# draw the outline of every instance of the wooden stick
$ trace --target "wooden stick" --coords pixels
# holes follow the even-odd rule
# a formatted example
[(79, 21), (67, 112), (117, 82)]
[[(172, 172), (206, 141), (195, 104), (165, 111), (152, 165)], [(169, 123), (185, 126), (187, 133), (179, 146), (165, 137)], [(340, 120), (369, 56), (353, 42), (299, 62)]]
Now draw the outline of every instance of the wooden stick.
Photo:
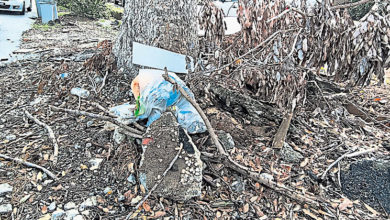
[(216, 146), (218, 150), (221, 155), (218, 157), (213, 157), (213, 161), (220, 160), (225, 166), (230, 168), (235, 171), (252, 179), (276, 191), (293, 199), (302, 203), (306, 203), (316, 208), (320, 207), (320, 204), (325, 205), (330, 203), (323, 199), (315, 197), (314, 195), (302, 194), (292, 189), (290, 189), (284, 185), (273, 181), (260, 175), (260, 174), (252, 171), (248, 168), (235, 162), (226, 152), (222, 146), (219, 142), (217, 137), (208, 119), (196, 101), (192, 99), (184, 89), (179, 85), (169, 76), (166, 67), (165, 70), (165, 74), (163, 74), (163, 78), (167, 81), (174, 85), (174, 88), (177, 88), (180, 92), (195, 108), (203, 119), (210, 134), (211, 139)]
[(48, 131), (50, 139), (52, 140), (54, 148), (54, 154), (53, 163), (56, 164), (57, 162), (58, 152), (59, 154), (59, 148), (57, 140), (53, 131), (50, 126), (40, 121), (32, 115), (31, 115), (26, 109), (25, 114), (28, 118), (32, 120), (37, 124), (43, 127)]
[(356, 6), (370, 2), (375, 1), (373, 0), (362, 0), (358, 2), (351, 3), (340, 5), (334, 6), (329, 9), (334, 10), (344, 8), (348, 8)]
[[(226, 159), (219, 157), (212, 156), (209, 154), (205, 154), (202, 151), (202, 155), (209, 158), (208, 160), (215, 162), (221, 162), (224, 166), (233, 170), (273, 190), (292, 199), (301, 203), (306, 203), (313, 207), (318, 209), (322, 206), (329, 205), (331, 210), (330, 203), (324, 199), (317, 197), (312, 194), (303, 194), (287, 187), (284, 184), (276, 182), (270, 179), (266, 178), (262, 176), (258, 173), (251, 171), (247, 168), (242, 169), (242, 168), (236, 165), (236, 162), (233, 163), (230, 157)], [(207, 158), (202, 158), (205, 159)]]
[[(166, 175), (173, 166), (174, 164), (177, 160), (183, 148), (183, 144), (181, 143), (180, 147), (176, 155), (171, 162), (168, 167), (164, 172), (161, 177), (154, 185), (151, 190), (150, 189), (146, 196), (139, 202), (135, 208), (135, 210), (138, 210), (141, 205), (145, 202), (152, 193), (161, 183)], [(139, 212), (134, 212), (136, 213), (129, 213), (126, 218), (126, 220), (137, 217), (137, 216)], [(136, 216), (133, 216), (134, 215)]]
[(17, 163), (22, 164), (29, 167), (36, 168), (44, 172), (45, 173), (53, 179), (57, 181), (60, 179), (54, 174), (45, 168), (41, 166), (25, 161), (22, 160), (18, 158), (12, 158), (8, 156), (1, 154), (0, 153), (0, 158), (2, 158), (9, 161), (13, 161)]
[(278, 149), (282, 148), (285, 141), (286, 136), (288, 132), (288, 130), (290, 126), (293, 114), (294, 113), (288, 113), (284, 119), (283, 120), (274, 138), (272, 145), (273, 148), (277, 148)]
[(112, 123), (122, 128), (127, 131), (128, 131), (126, 134), (132, 137), (137, 138), (142, 138), (142, 132), (123, 124), (117, 121), (113, 118), (106, 116), (98, 115), (96, 114), (83, 111), (69, 109), (59, 108), (54, 106), (50, 106), (50, 107), (53, 111), (60, 112), (66, 112), (75, 115), (80, 115), (98, 119), (111, 122)]

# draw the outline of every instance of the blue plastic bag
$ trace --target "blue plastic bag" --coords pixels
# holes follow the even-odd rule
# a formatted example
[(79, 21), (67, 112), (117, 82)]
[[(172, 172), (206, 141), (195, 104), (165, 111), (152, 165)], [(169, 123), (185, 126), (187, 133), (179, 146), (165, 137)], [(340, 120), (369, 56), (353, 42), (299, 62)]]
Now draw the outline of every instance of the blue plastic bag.
[[(180, 125), (190, 133), (201, 133), (206, 131), (206, 127), (204, 122), (192, 104), (188, 102), (184, 96), (182, 96), (178, 90), (174, 91), (172, 84), (164, 80), (162, 76), (165, 71), (150, 69), (141, 69), (138, 78), (140, 82), (144, 78), (148, 80), (141, 89), (138, 99), (139, 105), (138, 114), (136, 115), (136, 120), (148, 119), (147, 126), (149, 126), (156, 120), (160, 118), (161, 114), (165, 112), (169, 108), (175, 115)], [(177, 82), (188, 94), (194, 100), (194, 95), (180, 78), (175, 73), (169, 73), (169, 76)]]

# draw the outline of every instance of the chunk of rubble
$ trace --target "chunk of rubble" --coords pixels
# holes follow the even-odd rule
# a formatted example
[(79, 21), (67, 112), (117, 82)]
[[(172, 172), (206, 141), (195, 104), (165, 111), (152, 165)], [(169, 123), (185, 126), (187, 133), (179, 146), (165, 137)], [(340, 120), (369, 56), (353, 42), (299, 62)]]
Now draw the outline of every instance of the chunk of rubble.
[(7, 183), (3, 184), (0, 184), (0, 196), (10, 193), (13, 191), (13, 187)]
[[(202, 176), (203, 164), (200, 158), (200, 153), (185, 130), (179, 126), (179, 124), (174, 116), (171, 112), (166, 112), (157, 120), (151, 124), (144, 135), (142, 143), (143, 152), (140, 167), (140, 181), (146, 190), (150, 190), (156, 183), (159, 179), (164, 178), (161, 183), (156, 189), (154, 193), (160, 196), (180, 201), (184, 201), (201, 195)], [(184, 147), (179, 157), (165, 177), (161, 177), (177, 154), (178, 150), (181, 145)]]
[(281, 150), (280, 155), (283, 161), (290, 163), (298, 163), (304, 158), (301, 153), (298, 152), (293, 149), (289, 144), (285, 143), (284, 143), (283, 147)]
[(97, 200), (96, 196), (93, 196), (89, 198), (82, 203), (80, 204), (79, 211), (83, 211), (87, 208), (89, 208), (97, 206)]
[(0, 205), (0, 214), (4, 214), (12, 212), (12, 205), (10, 204), (3, 204), (5, 205)]

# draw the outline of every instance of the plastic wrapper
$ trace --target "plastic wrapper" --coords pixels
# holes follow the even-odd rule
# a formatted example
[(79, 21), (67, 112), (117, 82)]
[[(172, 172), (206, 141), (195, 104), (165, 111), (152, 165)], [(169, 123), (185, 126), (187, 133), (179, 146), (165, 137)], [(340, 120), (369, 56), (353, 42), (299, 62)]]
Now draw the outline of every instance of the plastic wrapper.
[[(187, 101), (185, 97), (181, 95), (179, 91), (174, 89), (172, 84), (164, 80), (162, 76), (165, 71), (150, 69), (141, 69), (138, 76), (132, 81), (132, 91), (137, 101), (136, 107), (134, 111), (134, 116), (136, 120), (148, 119), (147, 126), (148, 126), (156, 120), (159, 119), (162, 113), (168, 110), (172, 111), (176, 117), (180, 125), (190, 133), (201, 133), (206, 131), (206, 127), (204, 122), (194, 107)], [(173, 79), (188, 93), (191, 98), (195, 98), (193, 94), (180, 78), (175, 73), (169, 73), (169, 76)]]

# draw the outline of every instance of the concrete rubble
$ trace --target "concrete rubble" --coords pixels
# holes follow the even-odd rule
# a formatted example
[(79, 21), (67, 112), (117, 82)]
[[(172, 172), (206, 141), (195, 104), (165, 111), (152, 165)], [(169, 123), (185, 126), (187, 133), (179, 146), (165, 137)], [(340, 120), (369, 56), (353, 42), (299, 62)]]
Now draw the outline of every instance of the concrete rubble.
[(143, 151), (139, 172), (139, 177), (140, 183), (144, 186), (146, 190), (150, 190), (162, 176), (164, 172), (177, 154), (179, 148), (182, 144), (183, 149), (179, 157), (171, 169), (157, 188), (154, 193), (160, 196), (180, 201), (190, 199), (201, 195), (202, 177), (203, 164), (200, 158), (200, 153), (185, 130), (180, 127), (174, 115), (170, 112), (166, 112), (156, 121), (149, 127), (143, 137), (142, 145)]

